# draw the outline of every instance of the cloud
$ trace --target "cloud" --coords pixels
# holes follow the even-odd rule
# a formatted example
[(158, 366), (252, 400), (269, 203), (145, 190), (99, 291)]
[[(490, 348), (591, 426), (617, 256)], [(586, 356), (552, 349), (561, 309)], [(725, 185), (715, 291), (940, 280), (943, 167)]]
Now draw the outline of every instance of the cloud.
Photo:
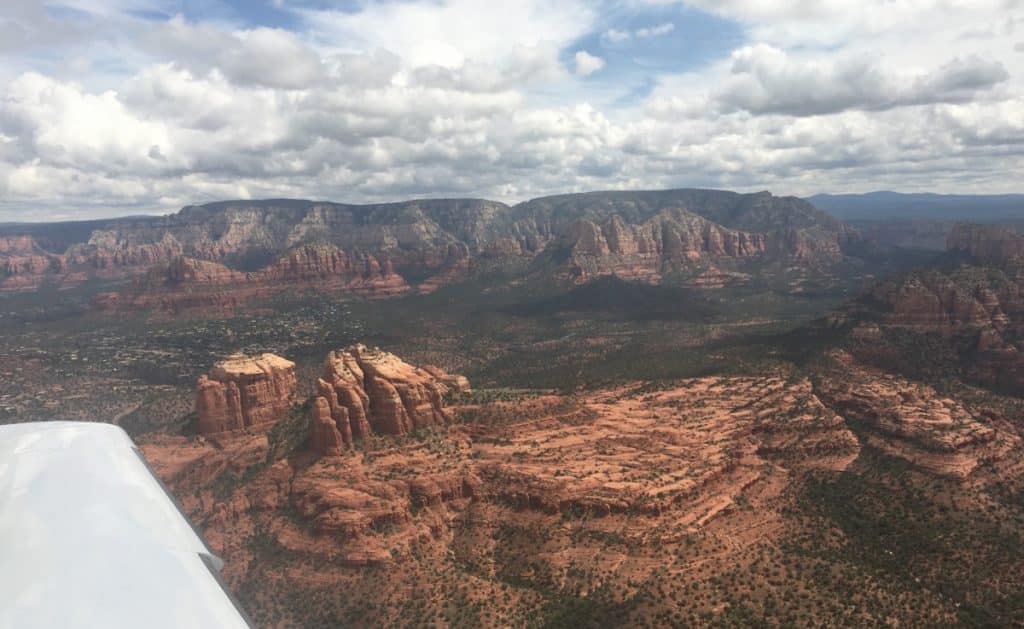
[(605, 66), (605, 61), (601, 58), (582, 50), (577, 52), (574, 57), (575, 63), (575, 73), (579, 76), (588, 76), (601, 69)]
[[(538, 77), (542, 80), (564, 76), (557, 56), (563, 49), (590, 31), (598, 16), (597, 8), (592, 3), (581, 0), (524, 0), (514, 3), (481, 3), (474, 0), (412, 0), (405, 2), (366, 3), (359, 11), (324, 10), (299, 10), (298, 14), (307, 26), (311, 36), (322, 48), (330, 50), (387, 50), (401, 58), (406, 68), (438, 67), (455, 71), (468, 66), (489, 67), (493, 73), (528, 83)], [(516, 66), (531, 67), (531, 72), (516, 71)]]
[[(158, 0), (75, 0), (74, 20), (20, 0), (0, 8), (0, 125), (0, 219), (169, 211), (189, 203), (236, 197), (314, 197), (359, 202), (415, 196), (482, 196), (512, 201), (549, 193), (590, 189), (695, 186), (802, 193), (885, 188), (1006, 191), (1018, 184), (1005, 173), (1024, 170), (1024, 82), (1017, 52), (1023, 6), (1010, 0), (731, 1), (657, 2), (621, 0), (632, 20), (617, 30), (601, 17), (611, 5), (580, 1), (528, 0), (511, 7), (459, 0), (356, 3), (344, 11), (280, 6), (295, 19), (291, 28), (210, 19), (194, 12), (170, 18), (140, 17), (169, 9)], [(700, 9), (738, 24), (747, 41), (710, 59), (677, 59), (687, 22)], [(645, 41), (642, 59), (627, 44)], [(992, 37), (963, 38), (965, 32), (992, 33)], [(172, 11), (194, 6), (170, 3)]]
[(89, 94), (72, 84), (61, 83), (36, 73), (27, 73), (11, 83), (0, 105), (0, 128), (14, 130), (15, 143), (37, 160), (61, 166), (73, 166), (78, 169), (102, 172), (117, 170), (123, 165), (143, 163), (151, 146), (168, 145), (168, 130), (163, 124), (144, 119), (127, 109), (114, 92)]
[(672, 23), (664, 23), (651, 27), (641, 28), (634, 31), (634, 36), (640, 38), (656, 37), (670, 33), (675, 29), (675, 25)]
[(926, 72), (913, 74), (891, 72), (881, 65), (877, 57), (862, 56), (826, 61), (793, 59), (785, 52), (769, 45), (746, 46), (732, 54), (731, 75), (712, 98), (718, 106), (727, 111), (741, 110), (757, 114), (821, 115), (854, 109), (883, 110), (897, 107), (946, 102), (962, 102), (1009, 79), (1009, 73), (1001, 63), (976, 57), (956, 58), (939, 67)]
[(614, 28), (606, 31), (603, 35), (604, 38), (614, 43), (619, 43), (630, 40), (632, 37), (632, 32), (628, 31), (615, 29)]
[(620, 43), (635, 39), (645, 39), (665, 35), (675, 30), (675, 24), (670, 22), (665, 22), (658, 25), (631, 30), (608, 29), (602, 35), (603, 38), (613, 43)]
[(300, 89), (326, 79), (326, 71), (319, 54), (291, 33), (280, 29), (262, 28), (225, 33), (213, 26), (189, 24), (180, 15), (168, 21), (152, 26), (141, 39), (142, 46), (163, 60), (169, 60), (185, 68), (204, 73), (215, 68), (233, 82), (243, 85), (257, 85), (286, 89)]

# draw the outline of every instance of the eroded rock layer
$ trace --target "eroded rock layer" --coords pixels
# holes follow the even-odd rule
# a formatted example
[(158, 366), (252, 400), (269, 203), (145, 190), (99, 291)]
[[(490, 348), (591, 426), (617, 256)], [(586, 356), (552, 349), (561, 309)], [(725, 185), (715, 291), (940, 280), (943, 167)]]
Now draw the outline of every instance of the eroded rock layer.
[(555, 262), (546, 272), (582, 280), (610, 273), (641, 281), (660, 281), (665, 272), (701, 261), (767, 258), (809, 268), (826, 267), (841, 260), (855, 232), (801, 200), (762, 193), (748, 195), (708, 190), (670, 190), (653, 192), (609, 192), (541, 198), (513, 206), (482, 200), (423, 200), (364, 206), (291, 200), (235, 201), (188, 207), (171, 216), (93, 222), (87, 228), (54, 225), (50, 237), (39, 239), (19, 227), (0, 228), (0, 290), (28, 290), (45, 283), (68, 285), (92, 278), (113, 280), (136, 279), (118, 300), (102, 300), (105, 308), (150, 308), (168, 310), (231, 306), (224, 294), (230, 289), (236, 300), (246, 301), (291, 288), (348, 292), (382, 298), (415, 290), (427, 292), (470, 277), (479, 266), (517, 268), (533, 261)]
[(276, 355), (267, 353), (254, 357), (238, 354), (216, 364), (209, 374), (198, 379), (195, 406), (198, 417), (198, 431), (202, 434), (213, 434), (276, 422), (288, 410), (295, 401), (297, 386), (294, 363)]
[(995, 225), (957, 224), (952, 229), (947, 239), (947, 249), (966, 253), (976, 258), (1001, 262), (1008, 261), (1018, 257), (1024, 257), (1024, 235), (1019, 234), (1011, 228)]
[[(1024, 238), (1007, 229), (990, 226), (958, 225), (949, 238), (950, 253), (940, 266), (911, 272), (900, 278), (880, 283), (865, 295), (853, 301), (835, 320), (841, 324), (852, 324), (855, 355), (879, 366), (898, 370), (910, 364), (922, 365), (939, 360), (944, 361), (942, 369), (983, 385), (1012, 393), (1024, 389), (1024, 258), (1019, 251)], [(915, 353), (915, 347), (929, 346), (943, 348), (921, 355)]]
[[(143, 449), (160, 475), (182, 496), (186, 508), (203, 526), (216, 551), (226, 553), (231, 578), (240, 578), (251, 555), (244, 542), (258, 530), (271, 531), (276, 543), (297, 553), (318, 553), (351, 567), (389, 562), (406, 553), (419, 540), (451, 540), (453, 523), (463, 519), (472, 500), (511, 518), (524, 511), (555, 520), (563, 513), (588, 513), (598, 518), (632, 514), (649, 520), (650, 529), (671, 540), (699, 530), (756, 496), (777, 496), (787, 475), (805, 470), (843, 470), (857, 457), (860, 446), (841, 418), (821, 403), (806, 380), (791, 383), (780, 377), (694, 379), (652, 391), (641, 386), (594, 392), (583, 399), (549, 395), (506, 409), (466, 407), (445, 408), (436, 403), (447, 385), (465, 386), (465, 380), (414, 367), (385, 352), (356, 346), (331, 354), (312, 406), (310, 452), (298, 452), (275, 463), (267, 460), (267, 435), (238, 432), (214, 435), (199, 443), (164, 436)], [(364, 431), (406, 428), (442, 424), (438, 441), (375, 441), (371, 450), (344, 448), (348, 440)], [(511, 418), (507, 423), (448, 423), (457, 412), (468, 421), (483, 411)], [(229, 499), (218, 502), (213, 496), (228, 478), (246, 479)]]
[(861, 365), (848, 352), (836, 351), (829, 356), (838, 368), (822, 378), (818, 393), (828, 404), (868, 433), (872, 444), (933, 473), (965, 478), (984, 462), (998, 458), (1013, 444), (1020, 445), (1015, 438), (998, 432), (993, 426), (993, 417), (971, 411), (958, 401), (942, 396), (932, 387)]
[[(646, 582), (669, 588), (696, 582), (718, 584), (725, 565), (744, 577), (762, 575), (782, 591), (812, 587), (829, 568), (780, 575), (763, 557), (802, 539), (810, 553), (844, 547), (851, 532), (820, 516), (808, 493), (822, 491), (843, 509), (875, 486), (845, 483), (877, 473), (876, 461), (904, 458), (922, 490), (935, 485), (940, 500), (968, 498), (973, 487), (993, 487), (1024, 472), (1014, 419), (989, 416), (964, 402), (940, 398), (933, 389), (875, 372), (841, 355), (834, 355), (830, 382), (812, 382), (786, 372), (635, 384), (568, 395), (534, 393), (460, 396), (446, 412), (456, 421), (412, 437), (380, 437), (349, 450), (335, 417), (363, 417), (365, 431), (376, 425), (372, 378), (409, 383), (417, 370), (378, 352), (357, 347), (332, 354), (312, 408), (311, 446), (282, 450), (271, 443), (276, 436), (240, 430), (204, 438), (160, 437), (142, 446), (145, 454), (226, 563), (225, 578), (266, 624), (330, 624), (338, 619), (365, 619), (366, 600), (375, 603), (374, 624), (390, 625), (413, 621), (406, 608), (382, 603), (427, 600), (416, 593), (460, 581), (424, 618), (443, 618), (451, 597), (472, 596), (473, 604), (495, 611), (482, 625), (528, 625), (530, 604), (521, 600), (507, 609), (487, 607), (490, 601), (551, 591), (555, 601), (580, 590), (624, 592), (627, 600)], [(309, 418), (293, 415), (282, 434), (301, 428)], [(895, 488), (883, 484), (877, 489), (880, 501), (893, 501)], [(292, 602), (315, 600), (316, 610)], [(866, 619), (854, 608), (849, 618)], [(671, 612), (675, 595), (665, 598)]]
[(345, 350), (333, 352), (326, 359), (322, 375), (317, 384), (317, 396), (312, 407), (314, 448), (324, 454), (336, 451), (335, 436), (327, 427), (327, 417), (333, 419), (338, 440), (347, 445), (374, 432), (382, 434), (401, 435), (426, 426), (443, 426), (452, 420), (444, 405), (443, 396), (451, 390), (468, 391), (469, 383), (464, 377), (451, 375), (434, 366), (420, 368), (410, 365), (392, 354), (360, 345), (355, 345)]

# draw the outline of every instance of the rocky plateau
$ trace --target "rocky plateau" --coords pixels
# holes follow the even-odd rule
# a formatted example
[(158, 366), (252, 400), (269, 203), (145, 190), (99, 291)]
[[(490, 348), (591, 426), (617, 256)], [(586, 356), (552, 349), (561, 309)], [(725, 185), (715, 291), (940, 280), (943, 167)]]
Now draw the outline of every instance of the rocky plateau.
[[(365, 206), (292, 200), (234, 201), (187, 207), (170, 216), (103, 221), (72, 231), (68, 226), (0, 228), (0, 291), (30, 290), (43, 285), (70, 286), (88, 279), (119, 280), (128, 284), (95, 300), (98, 310), (151, 310), (173, 312), (201, 307), (220, 311), (285, 290), (310, 290), (373, 297), (389, 297), (413, 291), (426, 292), (463, 280), (484, 269), (532, 266), (535, 272), (579, 282), (610, 274), (655, 283), (678, 271), (700, 269), (716, 261), (742, 266), (752, 261), (775, 260), (819, 270), (844, 260), (848, 246), (859, 239), (855, 232), (802, 200), (763, 193), (745, 195), (709, 190), (672, 190), (657, 192), (590, 193), (537, 199), (512, 206), (484, 200), (424, 200)], [(694, 286), (717, 288), (719, 281), (697, 281)]]
[[(848, 353), (831, 354), (832, 368), (818, 382), (776, 374), (688, 379), (659, 385), (637, 384), (568, 395), (547, 394), (512, 402), (475, 402), (466, 379), (432, 367), (415, 367), (388, 353), (358, 345), (329, 354), (306, 408), (292, 407), (294, 386), (286, 360), (270, 356), (228, 359), (199, 381), (200, 426), (230, 427), (194, 437), (157, 435), (144, 442), (141, 450), (227, 564), (225, 577), (236, 590), (272, 591), (285, 585), (302, 590), (360, 582), (375, 570), (407, 575), (422, 563), (455, 561), (473, 574), (479, 589), (469, 599), (483, 601), (500, 593), (494, 581), (548, 579), (559, 587), (570, 587), (574, 574), (601, 575), (584, 581), (592, 588), (617, 583), (620, 588), (655, 576), (697, 578), (723, 561), (748, 566), (758, 547), (786, 529), (787, 497), (814, 474), (842, 472), (856, 463), (866, 443), (925, 471), (969, 483), (980, 482), (982, 471), (1014, 457), (1022, 443), (1010, 420), (940, 397), (934, 389), (860, 365)], [(526, 564), (507, 558), (510, 530), (534, 531)], [(664, 563), (659, 554), (683, 553), (697, 538), (706, 550), (692, 560)], [(267, 396), (280, 380), (285, 394), (275, 406)], [(261, 599), (260, 614), (277, 609), (270, 600)], [(383, 611), (378, 621), (398, 621)]]

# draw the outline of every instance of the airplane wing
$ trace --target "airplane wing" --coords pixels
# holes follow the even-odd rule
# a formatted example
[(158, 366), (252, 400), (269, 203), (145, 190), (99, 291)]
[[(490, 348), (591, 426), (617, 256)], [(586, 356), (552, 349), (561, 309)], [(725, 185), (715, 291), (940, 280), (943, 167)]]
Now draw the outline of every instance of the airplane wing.
[(111, 629), (120, 628), (249, 627), (247, 619), (218, 578), (223, 562), (211, 552), (196, 531), (192, 528), (160, 481), (155, 477), (127, 434), (119, 427), (100, 423), (43, 422), (0, 426), (0, 627), (20, 629), (78, 627)]

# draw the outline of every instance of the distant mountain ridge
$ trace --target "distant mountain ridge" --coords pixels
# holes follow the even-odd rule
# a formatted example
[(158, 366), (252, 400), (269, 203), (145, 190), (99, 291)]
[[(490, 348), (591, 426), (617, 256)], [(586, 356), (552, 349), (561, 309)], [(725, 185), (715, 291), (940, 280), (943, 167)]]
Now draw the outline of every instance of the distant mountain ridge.
[(985, 222), (1008, 220), (1024, 221), (1024, 194), (976, 195), (922, 193), (900, 193), (888, 191), (878, 191), (864, 194), (820, 194), (806, 198), (810, 203), (844, 221), (873, 220), (887, 220), (920, 218), (938, 220)]
[(684, 189), (663, 191), (597, 192), (546, 197), (514, 205), (480, 199), (432, 199), (361, 205), (287, 199), (219, 202), (187, 207), (172, 215), (44, 226), (0, 228), (0, 290), (30, 290), (44, 282), (72, 283), (88, 279), (146, 278), (141, 289), (191, 290), (188, 284), (245, 286), (266, 288), (274, 284), (307, 282), (340, 290), (393, 295), (409, 290), (427, 291), (465, 278), (484, 260), (543, 264), (544, 272), (581, 281), (609, 273), (658, 282), (665, 272), (723, 261), (759, 259), (786, 260), (822, 267), (842, 259), (844, 246), (857, 238), (856, 232), (804, 200), (762, 193), (748, 194), (710, 190)]

